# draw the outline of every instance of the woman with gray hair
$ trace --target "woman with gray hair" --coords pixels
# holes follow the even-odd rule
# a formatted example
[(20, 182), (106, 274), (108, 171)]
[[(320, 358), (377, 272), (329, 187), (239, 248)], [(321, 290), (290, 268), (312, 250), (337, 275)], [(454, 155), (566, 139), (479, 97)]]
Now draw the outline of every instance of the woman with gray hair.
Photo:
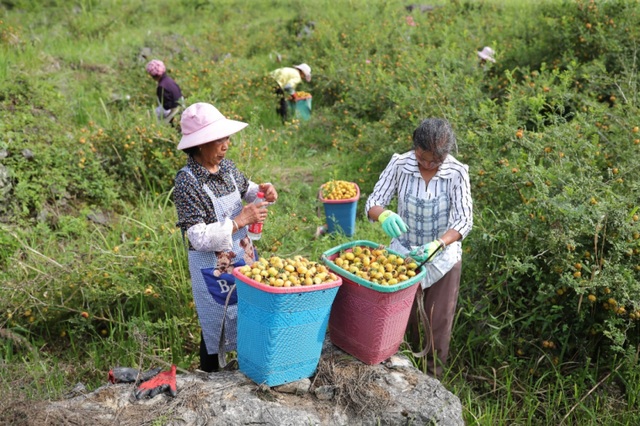
[[(378, 221), (387, 235), (392, 237), (391, 249), (411, 257), (420, 263), (436, 253), (425, 266), (427, 272), (417, 297), (423, 297), (425, 310), (431, 323), (432, 344), (437, 356), (427, 355), (427, 372), (435, 377), (441, 374), (447, 358), (461, 275), (461, 241), (471, 230), (473, 222), (468, 166), (461, 163), (450, 154), (455, 142), (455, 135), (449, 123), (441, 119), (428, 119), (423, 121), (413, 133), (413, 150), (403, 154), (394, 154), (379, 179), (367, 201), (365, 209), (371, 221)], [(416, 301), (407, 329), (411, 334), (413, 345), (419, 343), (416, 309)], [(395, 195), (398, 200), (398, 213), (386, 209)]]

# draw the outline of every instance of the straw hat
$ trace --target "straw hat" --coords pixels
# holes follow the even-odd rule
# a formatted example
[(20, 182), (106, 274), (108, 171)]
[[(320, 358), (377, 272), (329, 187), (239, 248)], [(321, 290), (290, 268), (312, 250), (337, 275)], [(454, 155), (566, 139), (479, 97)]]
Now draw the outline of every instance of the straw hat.
[(295, 68), (303, 72), (305, 76), (306, 81), (309, 82), (311, 81), (311, 68), (305, 63), (303, 63), (298, 65), (294, 65), (294, 69)]
[(488, 47), (484, 47), (482, 51), (478, 52), (477, 53), (477, 54), (481, 59), (488, 60), (494, 63), (496, 62), (494, 58), (495, 54), (495, 52), (492, 48), (487, 46)]
[(183, 135), (176, 149), (181, 150), (201, 145), (230, 136), (245, 128), (249, 124), (242, 122), (228, 119), (212, 105), (207, 103), (195, 103), (187, 108), (182, 114), (180, 123)]

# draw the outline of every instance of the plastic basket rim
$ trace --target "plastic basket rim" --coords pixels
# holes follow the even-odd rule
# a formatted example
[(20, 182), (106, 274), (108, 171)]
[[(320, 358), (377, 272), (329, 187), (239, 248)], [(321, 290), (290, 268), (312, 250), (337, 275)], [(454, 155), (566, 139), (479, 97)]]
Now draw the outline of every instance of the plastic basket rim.
[[(362, 245), (373, 248), (377, 248), (379, 244), (366, 240), (356, 240), (336, 246), (324, 252), (320, 257), (325, 265), (339, 276), (343, 276), (354, 283), (380, 292), (387, 293), (399, 291), (408, 288), (422, 280), (426, 274), (426, 270), (423, 266), (422, 270), (413, 277), (401, 283), (391, 286), (384, 286), (367, 281), (341, 268), (329, 259), (328, 257), (344, 249), (355, 247), (357, 245)], [(389, 248), (385, 248), (389, 253), (405, 258), (407, 257)]]
[(323, 198), (322, 195), (322, 189), (326, 184), (326, 183), (321, 185), (319, 191), (319, 198), (323, 203), (330, 204), (342, 204), (355, 202), (359, 200), (360, 196), (360, 190), (358, 185), (354, 182), (348, 182), (354, 184), (356, 187), (356, 195), (354, 198), (339, 200), (328, 200)]
[(262, 283), (256, 281), (240, 273), (241, 266), (233, 269), (233, 275), (245, 284), (249, 285), (257, 289), (268, 293), (289, 294), (324, 290), (342, 286), (342, 277), (338, 276), (338, 280), (326, 283), (316, 284), (309, 286), (285, 287), (275, 287)]

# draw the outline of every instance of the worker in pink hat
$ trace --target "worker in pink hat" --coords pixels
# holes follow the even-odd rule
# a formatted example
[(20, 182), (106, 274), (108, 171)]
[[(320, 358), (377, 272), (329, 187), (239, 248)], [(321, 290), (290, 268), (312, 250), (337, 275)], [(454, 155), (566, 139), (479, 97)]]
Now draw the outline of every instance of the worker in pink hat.
[(495, 54), (495, 51), (490, 47), (486, 46), (481, 51), (477, 52), (477, 55), (479, 59), (478, 66), (480, 68), (487, 70), (486, 63), (488, 61), (494, 63), (496, 62), (494, 58)]
[(286, 120), (287, 114), (287, 110), (286, 95), (292, 96), (295, 92), (297, 85), (301, 83), (303, 79), (307, 82), (311, 82), (311, 70), (310, 66), (304, 63), (298, 65), (294, 65), (293, 68), (287, 67), (280, 68), (271, 72), (270, 75), (277, 83), (275, 90), (276, 94), (280, 96), (279, 105), (276, 110), (282, 117), (283, 121)]
[(170, 123), (178, 113), (184, 103), (184, 100), (180, 88), (176, 82), (166, 74), (166, 68), (164, 63), (159, 60), (152, 60), (146, 66), (146, 70), (154, 80), (158, 83), (156, 92), (159, 106), (156, 109), (156, 114), (159, 122)]
[[(218, 354), (236, 349), (237, 324), (237, 298), (235, 291), (231, 293), (225, 321), (226, 337), (220, 346), (220, 333), (226, 302), (236, 278), (231, 273), (234, 267), (250, 264), (257, 259), (257, 253), (248, 235), (248, 225), (267, 220), (267, 204), (277, 201), (278, 195), (273, 185), (268, 183), (258, 185), (247, 178), (228, 157), (230, 137), (246, 127), (247, 123), (228, 119), (209, 103), (196, 103), (185, 109), (181, 116), (182, 137), (177, 148), (188, 155), (186, 166), (178, 172), (175, 179), (174, 200), (178, 215), (177, 225), (181, 230), (188, 253), (193, 295), (202, 331), (200, 348), (201, 370), (208, 372), (216, 371), (219, 367)], [(252, 205), (258, 193), (262, 192), (266, 201)]]

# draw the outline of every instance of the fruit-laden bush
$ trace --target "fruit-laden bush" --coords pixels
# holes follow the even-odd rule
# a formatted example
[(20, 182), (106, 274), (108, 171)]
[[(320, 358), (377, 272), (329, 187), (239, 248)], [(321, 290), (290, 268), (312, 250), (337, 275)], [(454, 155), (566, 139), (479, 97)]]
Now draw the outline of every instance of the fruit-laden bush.
[[(634, 171), (640, 166), (637, 122), (638, 110), (633, 104), (625, 104), (612, 108), (582, 96), (571, 86), (571, 70), (563, 73), (543, 71), (538, 78), (554, 83), (555, 105), (548, 105), (543, 87), (535, 89), (525, 84), (514, 86), (510, 97), (499, 110), (490, 102), (478, 117), (482, 126), (464, 126), (461, 134), (466, 142), (463, 156), (470, 165), (474, 199), (474, 231), (465, 243), (466, 262), (463, 297), (471, 302), (465, 305), (466, 314), (478, 321), (481, 315), (488, 326), (481, 331), (494, 342), (511, 342), (521, 348), (555, 341), (551, 351), (568, 358), (579, 356), (583, 359), (598, 353), (603, 346), (618, 350), (631, 349), (637, 345), (640, 314), (640, 251), (638, 215), (639, 183)], [(563, 110), (563, 100), (581, 102), (585, 110), (574, 113), (570, 122), (551, 112), (543, 116), (543, 108)], [(550, 122), (535, 132), (523, 130), (524, 118)]]
[[(88, 94), (83, 98), (70, 83), (58, 92), (38, 78), (26, 93), (13, 68), (0, 61), (2, 112), (11, 112), (3, 123), (1, 145), (13, 154), (2, 162), (12, 170), (12, 212), (35, 221), (40, 206), (65, 195), (42, 181), (37, 165), (69, 192), (69, 198), (109, 205), (115, 196), (132, 197), (143, 191), (169, 190), (185, 158), (174, 149), (180, 135), (176, 128), (153, 126), (154, 83), (146, 76), (137, 52), (148, 44), (167, 64), (170, 74), (179, 83), (188, 102), (212, 102), (228, 117), (252, 123), (234, 142), (234, 157), (248, 174), (268, 180), (274, 167), (272, 151), (281, 165), (303, 164), (305, 158), (330, 151), (340, 179), (357, 182), (365, 198), (392, 154), (410, 150), (412, 130), (426, 117), (443, 117), (452, 122), (459, 140), (453, 154), (470, 167), (476, 226), (464, 243), (463, 313), (454, 334), (459, 348), (470, 338), (474, 350), (500, 358), (506, 345), (526, 351), (527, 346), (541, 346), (560, 358), (585, 359), (594, 354), (629, 350), (638, 344), (639, 277), (638, 226), (639, 149), (636, 46), (640, 12), (635, 2), (559, 2), (521, 3), (518, 8), (486, 2), (453, 2), (424, 14), (413, 12), (410, 25), (405, 8), (388, 2), (365, 7), (354, 1), (321, 11), (297, 4), (292, 26), (264, 24), (262, 12), (233, 6), (211, 16), (212, 26), (191, 39), (141, 32), (111, 65), (116, 72), (101, 72), (67, 52), (62, 65)], [(163, 301), (146, 294), (146, 285), (171, 287), (174, 265), (153, 273), (131, 258), (105, 276), (86, 278), (86, 270), (68, 276), (75, 289), (54, 289), (79, 307), (86, 302), (78, 289), (84, 281), (92, 284), (88, 299), (98, 312), (125, 302), (127, 315), (135, 316), (144, 309), (166, 309)], [(310, 122), (276, 126), (274, 86), (267, 73), (274, 68), (304, 62), (311, 64), (313, 79), (297, 88), (313, 94), (314, 112)], [(31, 54), (29, 62), (45, 80), (57, 75), (52, 59), (35, 51), (38, 41), (13, 45), (8, 34), (1, 47), (18, 58), (22, 50)], [(317, 194), (317, 187), (307, 181), (289, 188), (299, 199), (284, 197), (279, 203), (293, 209)], [(25, 316), (27, 294), (11, 308), (17, 326), (40, 324), (39, 316)], [(35, 142), (52, 147), (35, 162), (22, 161), (16, 153)], [(108, 102), (107, 86), (131, 90), (131, 102), (118, 104)], [(479, 67), (476, 52), (488, 44), (496, 50), (497, 64)], [(118, 41), (96, 32), (102, 21), (97, 18), (84, 24), (96, 40), (108, 37), (110, 50)], [(316, 23), (312, 34), (299, 41), (294, 34), (311, 15)], [(153, 10), (143, 8), (126, 17), (105, 3), (104, 7), (127, 23)], [(60, 113), (49, 119), (44, 111), (66, 111), (64, 102), (74, 106), (72, 114)], [(43, 99), (44, 107), (23, 103), (21, 99)], [(0, 255), (0, 261), (11, 257), (15, 244)], [(140, 286), (130, 274), (139, 271), (145, 285)], [(129, 238), (132, 257), (141, 255)], [(114, 240), (106, 250), (124, 246)], [(248, 22), (241, 30), (234, 26), (240, 20)], [(65, 89), (75, 93), (64, 99)]]

